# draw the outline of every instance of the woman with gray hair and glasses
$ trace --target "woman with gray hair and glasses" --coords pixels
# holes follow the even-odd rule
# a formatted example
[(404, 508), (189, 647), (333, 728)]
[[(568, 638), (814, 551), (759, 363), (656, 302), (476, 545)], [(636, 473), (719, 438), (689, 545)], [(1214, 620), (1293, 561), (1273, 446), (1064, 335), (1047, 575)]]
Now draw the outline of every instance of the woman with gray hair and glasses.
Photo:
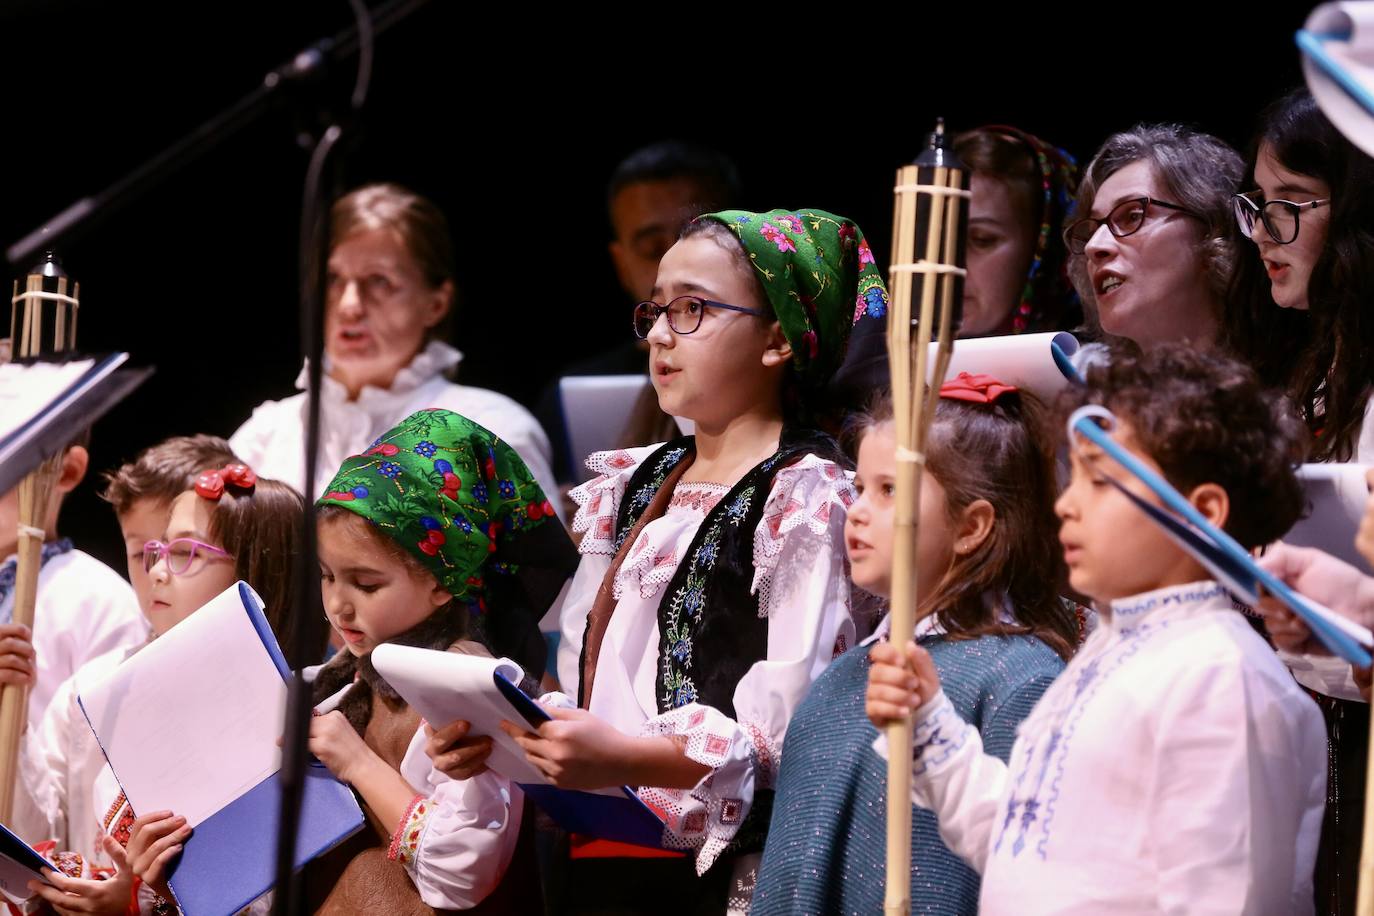
[(1083, 303), (1088, 330), (1131, 340), (1146, 348), (1167, 341), (1189, 340), (1200, 348), (1211, 348), (1217, 340), (1225, 295), (1237, 257), (1238, 239), (1231, 199), (1244, 173), (1241, 155), (1216, 137), (1176, 125), (1140, 125), (1109, 137), (1083, 173), (1071, 221), (1063, 235), (1069, 250), (1069, 273)]

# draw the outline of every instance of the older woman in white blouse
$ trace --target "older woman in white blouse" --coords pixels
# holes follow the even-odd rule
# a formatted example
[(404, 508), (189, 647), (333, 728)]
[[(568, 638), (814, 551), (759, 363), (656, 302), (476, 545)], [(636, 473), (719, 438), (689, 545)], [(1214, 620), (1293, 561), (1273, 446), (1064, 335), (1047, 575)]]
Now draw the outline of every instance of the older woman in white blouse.
[[(555, 493), (548, 438), (529, 412), (503, 394), (451, 382), (463, 355), (440, 339), (451, 314), (454, 293), (452, 245), (445, 216), (432, 202), (396, 185), (379, 184), (360, 187), (341, 198), (333, 205), (326, 316), (320, 447), (316, 463), (316, 488), (323, 487), (342, 459), (365, 450), (377, 436), (414, 411), (431, 407), (453, 410), (490, 429), (513, 447), (548, 493)], [(303, 491), (305, 476), (304, 441), (306, 397), (302, 394), (261, 404), (230, 439), (235, 453), (261, 475), (284, 481)], [(296, 384), (304, 388), (304, 370)]]

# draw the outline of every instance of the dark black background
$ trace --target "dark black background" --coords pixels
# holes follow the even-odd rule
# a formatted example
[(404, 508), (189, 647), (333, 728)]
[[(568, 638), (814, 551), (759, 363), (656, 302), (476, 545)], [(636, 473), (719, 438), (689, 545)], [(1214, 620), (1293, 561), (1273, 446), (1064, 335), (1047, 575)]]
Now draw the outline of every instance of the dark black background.
[[(746, 181), (745, 208), (819, 206), (858, 219), (883, 261), (890, 232), (890, 175), (915, 152), (937, 114), (959, 129), (990, 122), (1012, 123), (1064, 146), (1085, 161), (1108, 133), (1139, 121), (1182, 120), (1244, 147), (1262, 106), (1301, 78), (1292, 37), (1310, 8), (1136, 3), (1020, 7), (1010, 14), (991, 4), (926, 5), (895, 17), (864, 5), (712, 4), (555, 8), (438, 0), (378, 39), (370, 102), (345, 166), (345, 183), (398, 180), (436, 199), (453, 221), (458, 248), (460, 307), (455, 342), (466, 354), (460, 379), (530, 401), (565, 362), (629, 334), (629, 309), (606, 258), (605, 180), (618, 160), (637, 146), (668, 136), (702, 140), (734, 156)], [(294, 135), (312, 121), (305, 101), (262, 119), (61, 251), (68, 269), (82, 284), (81, 347), (95, 351), (130, 350), (137, 363), (157, 365), (155, 378), (95, 427), (92, 474), (63, 510), (62, 531), (117, 567), (120, 556), (113, 516), (94, 496), (96, 475), (168, 435), (205, 431), (228, 436), (261, 400), (290, 394), (298, 366), (296, 237), (305, 156)], [(0, 15), (1, 148), (0, 243), (7, 246), (77, 198), (99, 190), (251, 90), (268, 70), (352, 20), (345, 1), (103, 4), (92, 0), (12, 0)], [(352, 86), (353, 70), (337, 69), (325, 96), (340, 99)]]

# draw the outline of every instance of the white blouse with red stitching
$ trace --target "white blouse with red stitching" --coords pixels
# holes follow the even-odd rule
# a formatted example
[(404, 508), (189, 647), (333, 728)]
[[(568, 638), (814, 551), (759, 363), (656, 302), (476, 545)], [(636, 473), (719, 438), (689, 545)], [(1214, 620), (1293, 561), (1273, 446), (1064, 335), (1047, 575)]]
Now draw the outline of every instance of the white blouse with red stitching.
[[(664, 515), (646, 525), (629, 549), (612, 586), (617, 605), (602, 643), (589, 709), (628, 735), (672, 735), (682, 741), (687, 757), (712, 769), (695, 788), (684, 790), (641, 787), (641, 798), (666, 815), (665, 845), (696, 850), (698, 872), (704, 872), (732, 839), (749, 811), (756, 790), (772, 786), (789, 718), (811, 684), (835, 656), (857, 642), (843, 538), (844, 517), (855, 496), (848, 474), (836, 464), (809, 454), (776, 475), (754, 534), (752, 591), (758, 596), (758, 614), (770, 617), (766, 656), (744, 673), (733, 694), (735, 719), (696, 701), (664, 714), (658, 713), (659, 608), (670, 582), (707, 513), (729, 489), (724, 484), (680, 483)], [(657, 446), (598, 453), (590, 457), (587, 465), (601, 476), (571, 491), (579, 507), (572, 528), (581, 534), (582, 563), (558, 610), (561, 628), (558, 671), (564, 691), (577, 695), (580, 656), (587, 615), (615, 554), (615, 517), (632, 474)], [(694, 665), (709, 665), (710, 659), (697, 657)]]

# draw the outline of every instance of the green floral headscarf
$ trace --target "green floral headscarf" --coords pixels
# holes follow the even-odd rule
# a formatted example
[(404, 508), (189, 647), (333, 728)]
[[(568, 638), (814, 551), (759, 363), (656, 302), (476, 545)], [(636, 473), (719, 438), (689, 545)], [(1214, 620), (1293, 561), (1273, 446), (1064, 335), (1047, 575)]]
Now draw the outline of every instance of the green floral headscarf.
[(377, 439), (364, 453), (346, 459), (317, 505), (338, 505), (367, 519), (418, 559), (455, 598), (485, 609), (486, 572), (516, 573), (516, 564), (504, 560), (510, 551), (499, 550), (549, 521), (561, 530), (552, 506), (518, 453), (485, 428), (449, 410), (433, 409), (416, 412)]
[(872, 253), (858, 226), (849, 220), (822, 210), (773, 210), (765, 213), (731, 210), (703, 215), (702, 219), (713, 219), (732, 229), (744, 245), (793, 352), (793, 363), (805, 388), (815, 390), (824, 386), (843, 360), (850, 329), (861, 314), (886, 314), (887, 292)]

